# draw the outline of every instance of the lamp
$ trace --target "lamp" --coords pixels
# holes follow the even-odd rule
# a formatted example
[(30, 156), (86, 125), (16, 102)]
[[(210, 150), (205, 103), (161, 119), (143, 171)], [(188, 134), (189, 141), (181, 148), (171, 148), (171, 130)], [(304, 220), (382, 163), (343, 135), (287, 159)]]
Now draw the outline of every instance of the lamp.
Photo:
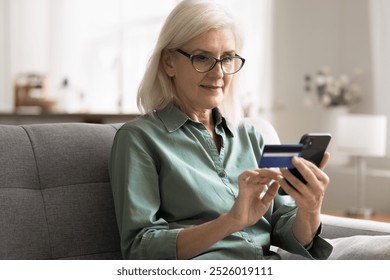
[(383, 157), (386, 153), (386, 138), (387, 120), (386, 116), (382, 115), (349, 114), (349, 115), (341, 116), (338, 122), (338, 150), (351, 156), (355, 157), (356, 177), (357, 208), (346, 211), (348, 216), (355, 216), (370, 217), (373, 213), (372, 209), (365, 208), (365, 178), (366, 166), (365, 157)]

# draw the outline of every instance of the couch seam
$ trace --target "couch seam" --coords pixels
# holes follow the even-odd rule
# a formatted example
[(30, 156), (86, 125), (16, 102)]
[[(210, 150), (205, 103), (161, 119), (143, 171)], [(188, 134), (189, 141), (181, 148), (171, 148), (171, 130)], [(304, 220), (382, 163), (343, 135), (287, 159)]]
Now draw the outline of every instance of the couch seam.
[(69, 184), (63, 185), (49, 186), (44, 189), (45, 190), (60, 188), (64, 187), (68, 187), (82, 185), (86, 185), (95, 184), (93, 185), (100, 184), (110, 184), (110, 181), (105, 181), (103, 182), (84, 182)]
[(65, 260), (71, 258), (75, 258), (85, 256), (89, 256), (103, 254), (117, 253), (118, 252), (121, 256), (121, 252), (119, 248), (118, 250), (110, 251), (105, 251), (93, 253), (83, 254), (72, 255), (64, 257), (56, 258), (56, 260), (60, 260), (64, 259)]
[(89, 182), (77, 183), (65, 185), (50, 186), (45, 188), (46, 189), (38, 188), (40, 189), (33, 188), (21, 187), (23, 188), (16, 187), (18, 188), (12, 187), (0, 187), (0, 189), (10, 189), (15, 190), (19, 189), (34, 190), (38, 190), (42, 191), (43, 190), (54, 189), (64, 187), (80, 185), (97, 184), (110, 184), (110, 181), (106, 181), (102, 182)]
[(39, 188), (39, 190), (41, 194), (43, 205), (46, 224), (46, 228), (48, 235), (49, 239), (50, 255), (51, 260), (53, 257), (53, 251), (52, 244), (51, 240), (52, 240), (50, 233), (49, 226), (49, 224), (47, 216), (47, 211), (45, 197), (44, 199), (42, 188), (40, 175), (36, 153), (31, 136), (25, 126), (21, 126), (21, 127), (25, 132), (30, 142), (31, 147), (33, 154), (35, 162), (38, 180)]

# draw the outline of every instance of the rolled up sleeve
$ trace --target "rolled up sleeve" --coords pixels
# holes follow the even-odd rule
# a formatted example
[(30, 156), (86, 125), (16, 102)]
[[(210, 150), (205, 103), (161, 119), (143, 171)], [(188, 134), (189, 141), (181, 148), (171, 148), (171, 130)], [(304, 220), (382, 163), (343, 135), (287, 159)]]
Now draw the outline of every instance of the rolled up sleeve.
[(321, 225), (314, 238), (310, 248), (306, 248), (295, 238), (292, 230), (292, 226), (296, 216), (296, 208), (295, 203), (290, 196), (283, 196), (276, 199), (279, 203), (275, 203), (276, 205), (280, 204), (276, 208), (272, 218), (273, 229), (272, 236), (272, 244), (292, 253), (300, 255), (309, 259), (327, 259), (331, 253), (333, 249), (332, 245), (330, 244), (320, 236), (321, 230)]

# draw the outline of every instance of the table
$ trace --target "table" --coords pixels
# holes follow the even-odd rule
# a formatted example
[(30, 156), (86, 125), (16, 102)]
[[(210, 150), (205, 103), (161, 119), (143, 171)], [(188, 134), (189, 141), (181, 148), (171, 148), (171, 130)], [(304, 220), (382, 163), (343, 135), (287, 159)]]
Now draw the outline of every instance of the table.
[(128, 121), (136, 118), (140, 115), (136, 114), (109, 114), (101, 113), (103, 114), (95, 113), (78, 113), (74, 114), (58, 113), (29, 114), (5, 113), (0, 113), (0, 124), (16, 125), (23, 124), (46, 123), (67, 123), (72, 122), (95, 123), (119, 123)]

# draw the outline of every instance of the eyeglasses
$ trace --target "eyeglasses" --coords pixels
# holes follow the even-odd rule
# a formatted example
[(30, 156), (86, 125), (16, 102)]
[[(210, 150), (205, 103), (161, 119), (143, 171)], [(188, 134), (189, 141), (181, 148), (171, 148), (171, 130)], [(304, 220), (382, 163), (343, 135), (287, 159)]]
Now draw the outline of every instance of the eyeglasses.
[(246, 60), (238, 55), (232, 56), (228, 56), (218, 59), (210, 55), (206, 54), (200, 54), (192, 55), (180, 49), (176, 49), (176, 51), (190, 59), (193, 67), (197, 72), (204, 73), (211, 71), (217, 63), (221, 63), (222, 71), (226, 74), (234, 74), (238, 72), (243, 66)]

